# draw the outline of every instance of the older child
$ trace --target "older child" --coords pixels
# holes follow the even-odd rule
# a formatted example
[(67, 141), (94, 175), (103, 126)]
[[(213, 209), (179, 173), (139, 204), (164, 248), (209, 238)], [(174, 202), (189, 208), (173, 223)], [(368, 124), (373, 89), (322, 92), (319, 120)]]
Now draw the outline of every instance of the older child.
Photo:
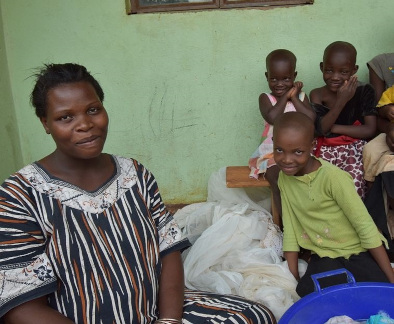
[(320, 66), (325, 84), (323, 87), (312, 90), (310, 94), (312, 105), (316, 112), (316, 132), (319, 137), (314, 155), (319, 156), (346, 171), (352, 175), (358, 193), (361, 197), (365, 197), (365, 182), (363, 177), (362, 150), (366, 140), (373, 137), (376, 131), (375, 91), (370, 84), (359, 84), (355, 75), (358, 69), (356, 62), (357, 51), (352, 44), (346, 42), (338, 41), (331, 44), (325, 49), (323, 59)]
[(380, 98), (385, 90), (394, 85), (394, 53), (384, 53), (376, 56), (368, 62), (367, 61), (367, 65), (369, 72), (369, 82), (375, 88), (377, 98)]
[(394, 156), (389, 156), (388, 159), (384, 159), (385, 156), (394, 154), (394, 85), (384, 92), (377, 105), (379, 115), (384, 115), (387, 119), (387, 126), (383, 133), (380, 134), (364, 146), (363, 154), (363, 158), (365, 173), (364, 177), (366, 181), (373, 182), (376, 176), (382, 172), (384, 172), (386, 164), (393, 160), (394, 160)]
[[(312, 121), (303, 114), (296, 112), (290, 112), (279, 117), (274, 124), (274, 158), (280, 171), (278, 182), (281, 194), (284, 231), (283, 251), (291, 272), (299, 282), (297, 286), (297, 292), (301, 297), (314, 291), (314, 287), (311, 275), (317, 273), (342, 268), (348, 269), (354, 276), (357, 281), (394, 282), (394, 273), (392, 269), (385, 249), (382, 244), (383, 238), (355, 190), (351, 176), (337, 167), (323, 160), (311, 155), (314, 147), (314, 126)], [(298, 253), (301, 247), (312, 251), (312, 255), (304, 276), (300, 280), (298, 270)], [(323, 287), (338, 283), (338, 277), (323, 279), (321, 283)]]
[(366, 206), (378, 227), (384, 236), (388, 239), (389, 245), (389, 255), (393, 261), (394, 259), (394, 184), (394, 91), (394, 85), (384, 92), (378, 103), (377, 107), (379, 115), (382, 120), (381, 125), (386, 127), (378, 129), (383, 132), (364, 146), (363, 155), (364, 171), (365, 169), (364, 177), (367, 183), (368, 191), (364, 201)]
[(262, 143), (253, 154), (249, 160), (250, 176), (257, 179), (259, 174), (263, 174), (269, 182), (273, 192), (274, 202), (278, 211), (280, 211), (280, 195), (277, 185), (277, 181), (279, 170), (275, 165), (273, 157), (273, 141), (272, 143), (273, 124), (278, 116), (291, 111), (298, 111), (303, 113), (314, 120), (315, 114), (311, 107), (307, 96), (301, 90), (304, 84), (300, 81), (294, 82), (297, 75), (296, 68), (296, 57), (291, 51), (284, 49), (278, 49), (271, 52), (266, 58), (266, 67), (267, 71), (265, 74), (271, 93), (262, 93), (259, 97), (259, 106), (261, 114), (265, 121), (265, 125), (262, 137)]

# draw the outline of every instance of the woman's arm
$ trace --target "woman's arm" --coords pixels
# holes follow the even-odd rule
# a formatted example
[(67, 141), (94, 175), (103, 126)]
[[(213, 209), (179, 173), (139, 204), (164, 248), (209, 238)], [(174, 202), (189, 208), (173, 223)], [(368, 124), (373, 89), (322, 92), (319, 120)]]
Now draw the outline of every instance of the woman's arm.
[(160, 318), (169, 318), (182, 320), (182, 318), (184, 299), (184, 275), (181, 254), (178, 250), (165, 255), (162, 259), (162, 270), (160, 278), (159, 299), (159, 312)]
[(332, 133), (350, 136), (354, 138), (363, 139), (368, 139), (373, 137), (376, 135), (377, 125), (377, 117), (373, 115), (364, 117), (365, 124), (356, 126), (357, 125), (342, 125), (334, 124), (331, 129)]
[(73, 322), (54, 309), (48, 306), (47, 302), (47, 298), (48, 297), (45, 296), (29, 301), (18, 306), (9, 311), (3, 318), (5, 324), (34, 324), (38, 323), (43, 324), (72, 324)]
[(390, 283), (394, 283), (394, 273), (392, 268), (387, 254), (385, 249), (382, 244), (381, 246), (377, 247), (378, 248), (369, 249), (369, 251), (379, 266), (386, 275)]

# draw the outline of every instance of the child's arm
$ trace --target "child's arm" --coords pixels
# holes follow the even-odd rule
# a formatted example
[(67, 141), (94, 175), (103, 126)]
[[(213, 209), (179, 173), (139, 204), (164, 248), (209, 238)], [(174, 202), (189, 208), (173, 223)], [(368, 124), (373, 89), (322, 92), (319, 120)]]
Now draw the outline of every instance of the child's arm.
[(299, 95), (303, 86), (303, 82), (298, 81), (294, 83), (294, 86), (291, 93), (291, 97), (290, 98), (296, 110), (297, 111), (303, 113), (309, 117), (314, 121), (316, 116), (316, 115), (310, 104), (310, 103), (308, 98), (306, 94), (303, 101), (300, 100)]
[(388, 121), (393, 121), (394, 119), (394, 103), (381, 107), (378, 108), (377, 107), (379, 116), (380, 116), (384, 118), (390, 120)]
[(261, 114), (265, 121), (272, 125), (273, 125), (277, 117), (284, 113), (284, 112), (287, 102), (290, 98), (290, 94), (291, 90), (289, 90), (289, 91), (278, 99), (275, 105), (272, 105), (268, 97), (265, 93), (262, 93), (259, 97), (259, 106)]
[(300, 253), (293, 251), (285, 251), (284, 254), (284, 256), (287, 261), (290, 272), (291, 272), (297, 281), (301, 280), (300, 279), (298, 267), (298, 254)]
[(361, 125), (342, 125), (334, 124), (331, 129), (332, 133), (350, 136), (354, 138), (363, 139), (368, 139), (374, 137), (376, 133), (377, 125), (377, 117), (373, 115), (365, 116), (364, 119), (365, 124)]
[(390, 283), (394, 283), (394, 275), (393, 268), (392, 268), (387, 254), (385, 249), (382, 244), (381, 246), (377, 247), (378, 248), (369, 249), (369, 251), (379, 266), (385, 274), (390, 282)]
[[(355, 230), (359, 237), (362, 246), (368, 249), (374, 259), (390, 281), (392, 283), (394, 283), (394, 274), (390, 264), (388, 256), (382, 243), (380, 234), (372, 218), (369, 214), (364, 204), (354, 188), (354, 184), (353, 180), (349, 174), (343, 171), (344, 175), (339, 182), (336, 175), (328, 178), (332, 182), (327, 185), (331, 188), (333, 198), (337, 203), (339, 208), (343, 210), (344, 214)], [(371, 248), (365, 247), (366, 245), (378, 247)]]
[(377, 127), (378, 133), (387, 133), (390, 125), (392, 123), (386, 119), (379, 116), (378, 115), (377, 122)]
[(333, 132), (331, 129), (335, 123), (339, 115), (342, 111), (346, 104), (354, 95), (356, 91), (357, 87), (357, 76), (354, 75), (350, 77), (349, 81), (345, 81), (344, 86), (343, 84), (337, 93), (336, 101), (333, 107), (329, 107), (329, 111), (321, 120), (321, 128), (324, 135), (329, 132)]

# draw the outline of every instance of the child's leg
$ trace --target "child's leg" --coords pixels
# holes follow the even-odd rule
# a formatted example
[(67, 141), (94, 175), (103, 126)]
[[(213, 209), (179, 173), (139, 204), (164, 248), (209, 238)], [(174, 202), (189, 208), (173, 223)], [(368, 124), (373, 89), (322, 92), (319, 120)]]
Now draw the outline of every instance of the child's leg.
[[(315, 291), (314, 284), (311, 275), (327, 271), (343, 268), (343, 264), (337, 259), (328, 258), (328, 257), (321, 258), (315, 254), (313, 254), (310, 259), (306, 272), (303, 277), (299, 281), (297, 286), (296, 291), (300, 297), (302, 297)], [(320, 287), (323, 288), (337, 284), (346, 283), (346, 275), (339, 275), (320, 279), (319, 282)]]
[(273, 196), (273, 202), (275, 206), (270, 207), (273, 209), (275, 207), (279, 215), (279, 221), (278, 219), (281, 228), (282, 228), (281, 211), (281, 202), (280, 191), (278, 187), (278, 178), (280, 169), (275, 165), (269, 167), (264, 175), (267, 180), (270, 184), (270, 186)]
[(353, 255), (348, 259), (344, 261), (344, 267), (352, 273), (355, 278), (356, 282), (390, 282), (386, 276), (369, 252), (364, 252), (357, 255)]
[[(364, 252), (357, 255), (353, 255), (348, 259), (341, 257), (333, 259), (326, 257), (321, 258), (315, 254), (311, 256), (306, 273), (300, 280), (297, 286), (296, 290), (300, 297), (302, 297), (314, 291), (314, 284), (311, 275), (327, 271), (344, 268), (351, 272), (357, 282), (389, 282), (386, 276), (376, 262), (372, 257), (369, 252)], [(338, 275), (336, 276), (326, 277), (319, 280), (320, 287), (324, 288), (335, 285), (346, 283), (347, 281), (346, 275)]]

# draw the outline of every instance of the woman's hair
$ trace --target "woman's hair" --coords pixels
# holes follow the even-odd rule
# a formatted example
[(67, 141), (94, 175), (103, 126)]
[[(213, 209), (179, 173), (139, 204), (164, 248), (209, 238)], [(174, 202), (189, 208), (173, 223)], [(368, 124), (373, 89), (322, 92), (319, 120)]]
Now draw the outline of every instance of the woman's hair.
[(46, 64), (34, 75), (36, 78), (36, 83), (31, 94), (30, 99), (31, 103), (35, 109), (35, 113), (39, 118), (46, 117), (47, 101), (48, 91), (62, 84), (81, 82), (87, 82), (93, 86), (101, 102), (104, 100), (104, 93), (99, 83), (84, 66), (72, 63), (65, 63), (63, 64)]

